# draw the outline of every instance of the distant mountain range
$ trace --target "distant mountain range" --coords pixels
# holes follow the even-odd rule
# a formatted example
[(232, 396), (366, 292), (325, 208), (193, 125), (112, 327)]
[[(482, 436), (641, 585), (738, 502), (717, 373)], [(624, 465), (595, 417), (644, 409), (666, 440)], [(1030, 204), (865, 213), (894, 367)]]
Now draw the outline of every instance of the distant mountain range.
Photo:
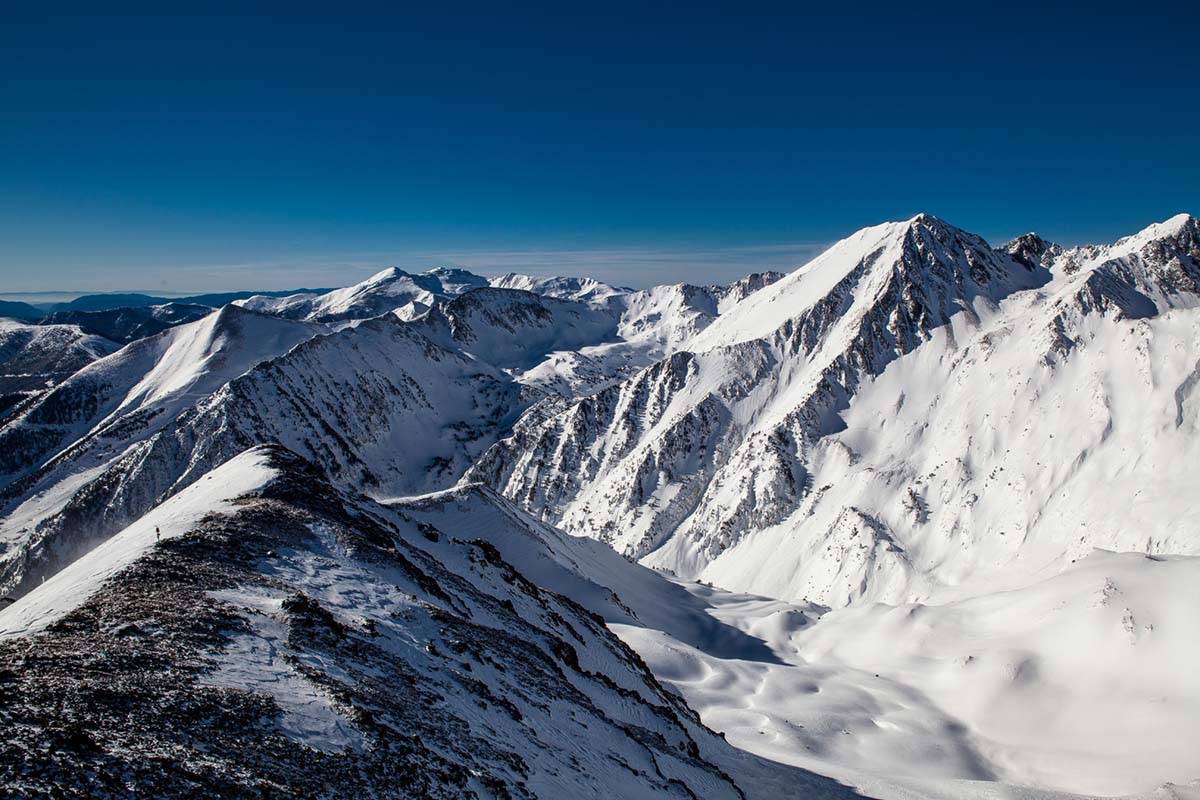
[(137, 308), (169, 304), (198, 305), (218, 307), (234, 301), (254, 296), (266, 296), (273, 297), (308, 292), (321, 293), (331, 291), (328, 289), (297, 289), (271, 292), (255, 292), (249, 291), (213, 293), (179, 297), (167, 297), (133, 293), (106, 293), (82, 295), (70, 301), (47, 305), (44, 309), (47, 313), (77, 311), (95, 312), (123, 308)]

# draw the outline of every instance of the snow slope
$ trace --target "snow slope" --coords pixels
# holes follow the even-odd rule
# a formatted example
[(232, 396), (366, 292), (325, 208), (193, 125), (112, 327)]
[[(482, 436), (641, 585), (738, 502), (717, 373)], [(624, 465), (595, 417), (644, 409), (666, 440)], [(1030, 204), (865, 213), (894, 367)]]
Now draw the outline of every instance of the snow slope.
[[(105, 427), (32, 475), (4, 489), (10, 508), (0, 527), (0, 540), (6, 548), (0, 559), (0, 585), (9, 590), (24, 588), (71, 560), (250, 445), (277, 442), (306, 455), (341, 482), (359, 489), (391, 493), (416, 491), (448, 485), (524, 406), (520, 387), (502, 373), (459, 352), (442, 349), (407, 324), (388, 314), (329, 335), (308, 338), (282, 355), (264, 361), (193, 398), (182, 392), (183, 405), (163, 414)], [(199, 363), (183, 352), (177, 365), (138, 385), (136, 396), (190, 387), (189, 368)], [(270, 318), (230, 306), (220, 313), (311, 331), (311, 324)]]
[(1070, 327), (1072, 347), (1066, 354), (1056, 351), (1057, 331), (1049, 322), (1054, 302), (1039, 327), (1030, 325), (1025, 311), (956, 341), (948, 330), (862, 387), (844, 416), (846, 430), (829, 436), (815, 448), (809, 463), (814, 489), (781, 523), (750, 534), (701, 571), (701, 576), (727, 587), (841, 606), (863, 595), (892, 602), (924, 598), (951, 598), (1052, 573), (1095, 548), (1151, 553), (1200, 554), (1200, 513), (1192, 499), (1200, 489), (1189, 466), (1200, 460), (1200, 407), (1195, 380), (1200, 359), (1200, 315), (1193, 309), (1170, 310), (1150, 319), (1118, 321), (1103, 315), (1086, 315)]
[[(891, 360), (918, 347), (954, 314), (990, 314), (999, 300), (1021, 287), (1034, 287), (1049, 278), (989, 249), (981, 239), (924, 216), (871, 229), (836, 245), (810, 267), (751, 294), (691, 337), (682, 351), (551, 416), (524, 421), (474, 467), (467, 479), (486, 481), (536, 514), (573, 532), (598, 537), (630, 555), (643, 556), (658, 548), (679, 528), (700, 546), (663, 565), (687, 573), (728, 546), (745, 530), (791, 513), (806, 484), (805, 455), (813, 442), (838, 425), (837, 415), (861, 379), (881, 371)], [(736, 343), (704, 350), (714, 331)], [(748, 338), (765, 327), (772, 332), (764, 338)]]
[[(99, 447), (103, 452), (88, 463), (97, 464), (137, 439), (151, 434), (190, 404), (208, 395), (259, 362), (279, 354), (325, 330), (318, 326), (254, 314), (230, 305), (197, 321), (136, 342), (89, 365), (31, 405), (26, 405), (0, 428), (0, 479), (7, 483), (35, 468), (46, 469), (66, 445), (75, 450)], [(21, 495), (6, 491), (6, 499)]]
[(705, 598), (720, 620), (764, 641), (776, 661), (719, 658), (656, 631), (622, 626), (616, 628), (660, 677), (676, 685), (709, 726), (724, 733), (730, 743), (766, 757), (836, 776), (876, 796), (958, 798), (1092, 796), (1152, 796), (1164, 784), (1191, 784), (1200, 774), (1200, 687), (1190, 667), (1200, 652), (1200, 629), (1195, 624), (1200, 559), (1095, 552), (1058, 574), (1028, 586), (942, 605), (861, 603), (837, 612), (691, 585), (690, 591)]
[(130, 566), (161, 541), (185, 534), (204, 517), (233, 510), (235, 498), (260, 489), (276, 476), (277, 472), (269, 467), (265, 452), (251, 452), (244, 457), (227, 462), (168, 502), (156, 507), (125, 529), (56, 574), (0, 613), (0, 638), (29, 635), (41, 631), (81, 605), (108, 581)]
[[(1018, 582), (1093, 548), (1195, 553), (1194, 511), (1184, 499), (1197, 491), (1186, 464), (1195, 458), (1196, 281), (1200, 271), (1195, 219), (1179, 218), (1092, 253), (1068, 271), (1061, 260), (1019, 258), (930, 217), (864, 229), (783, 280), (748, 296), (692, 338), (688, 349), (590, 397), (530, 415), (474, 465), (466, 479), (485, 481), (544, 520), (605, 541), (646, 563), (737, 590), (840, 606), (861, 596), (899, 602), (1006, 575)], [(1097, 499), (1092, 486), (1119, 479), (1124, 491)]]
[[(703, 727), (677, 695), (663, 688), (638, 659), (586, 609), (528, 579), (485, 541), (460, 537), (450, 518), (442, 530), (361, 498), (340, 493), (304, 462), (277, 448), (258, 448), (236, 458), (199, 483), (225, 487), (208, 498), (224, 510), (171, 539), (145, 547), (136, 528), (122, 533), (113, 542), (138, 544), (114, 571), (108, 548), (86, 556), (78, 570), (107, 577), (80, 589), (79, 602), (34, 636), (24, 631), (0, 641), (2, 656), (47, 666), (11, 672), (14, 702), (5, 709), (7, 733), (0, 745), (0, 780), (15, 791), (35, 794), (68, 782), (93, 797), (217, 792), (225, 796), (280, 791), (302, 794), (527, 797), (837, 798), (855, 795), (832, 781), (740, 752)], [(0, 615), (0, 625), (11, 631), (39, 602), (49, 583)], [(196, 489), (166, 501), (159, 513), (184, 516), (199, 498)], [(223, 499), (239, 485), (246, 491), (231, 507)], [(52, 763), (34, 755), (53, 747)]]
[(1200, 558), (1094, 552), (1029, 585), (938, 605), (857, 604), (839, 611), (667, 580), (664, 575), (629, 563), (594, 539), (570, 536), (534, 520), (485, 487), (474, 485), (388, 504), (420, 522), (486, 540), (536, 583), (570, 596), (601, 616), (645, 659), (657, 676), (676, 686), (705, 722), (744, 750), (851, 782), (872, 796), (957, 798), (1103, 796), (1151, 796), (1160, 784), (1186, 784), (1200, 774), (1195, 748), (1200, 692), (1189, 666), (1200, 653), (1200, 629), (1190, 622), (1198, 597)]
[(758, 658), (769, 654), (763, 644), (715, 618), (709, 603), (660, 573), (632, 563), (602, 543), (586, 537), (574, 537), (534, 519), (482, 484), (472, 484), (421, 496), (384, 501), (386, 505), (422, 523), (486, 541), (497, 548), (505, 560), (541, 586), (570, 597), (609, 623), (661, 631), (680, 641), (726, 658)]
[(358, 284), (321, 294), (308, 293), (281, 297), (256, 296), (234, 303), (248, 309), (292, 319), (304, 319), (317, 322), (341, 322), (372, 317), (415, 303), (428, 307), (474, 288), (487, 285), (487, 280), (462, 270), (438, 269), (414, 275), (394, 267), (383, 270)]
[(476, 358), (500, 368), (521, 372), (535, 366), (551, 353), (558, 351), (570, 351), (616, 337), (616, 323), (611, 314), (584, 303), (539, 295), (524, 291), (494, 288), (484, 288), (471, 291), (433, 309), (414, 324), (417, 329), (444, 347), (461, 349)]
[(82, 367), (119, 349), (120, 345), (102, 337), (86, 333), (76, 325), (34, 325), (11, 319), (0, 318), (0, 395), (42, 389), (60, 382)]
[(661, 285), (642, 290), (617, 288), (589, 279), (557, 277), (545, 278), (511, 274), (493, 280), (493, 285), (502, 288), (519, 289), (552, 298), (586, 304), (615, 326), (615, 331), (601, 326), (601, 335), (550, 351), (547, 358), (522, 374), (521, 380), (529, 385), (547, 389), (567, 398), (594, 393), (673, 353), (687, 344), (692, 337), (741, 300), (782, 277), (780, 273), (754, 273), (728, 286)]

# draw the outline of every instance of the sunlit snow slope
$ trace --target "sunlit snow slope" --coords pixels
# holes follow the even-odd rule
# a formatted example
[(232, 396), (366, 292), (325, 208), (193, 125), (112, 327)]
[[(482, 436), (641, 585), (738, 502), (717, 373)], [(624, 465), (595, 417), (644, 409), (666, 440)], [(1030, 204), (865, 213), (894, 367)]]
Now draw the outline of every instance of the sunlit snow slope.
[[(540, 517), (576, 533), (600, 538), (649, 564), (737, 589), (837, 606), (863, 596), (893, 600), (927, 597), (965, 582), (1020, 580), (1097, 547), (1155, 552), (1196, 552), (1195, 509), (1185, 500), (1199, 488), (1187, 465), (1196, 456), (1197, 283), (1200, 261), (1196, 219), (1181, 216), (1108, 247), (1063, 252), (1033, 263), (931, 217), (863, 229), (788, 277), (742, 300), (695, 336), (684, 350), (624, 381), (555, 412), (523, 420), (473, 467), (468, 479), (486, 481)], [(1121, 492), (1096, 492), (1097, 484), (1116, 482)]]
[(622, 625), (616, 629), (647, 661), (657, 676), (677, 686), (708, 726), (725, 733), (730, 743), (770, 758), (838, 777), (880, 797), (991, 798), (1057, 798), (1061, 792), (1082, 796), (1194, 797), (1200, 790), (1200, 685), (1190, 667), (1200, 655), (1200, 629), (1194, 617), (1200, 598), (1200, 557), (1158, 557), (1097, 551), (1056, 575), (1023, 588), (941, 605), (860, 603), (835, 612), (690, 584), (690, 591), (714, 609), (715, 618), (767, 644), (771, 658), (725, 658), (660, 632)]

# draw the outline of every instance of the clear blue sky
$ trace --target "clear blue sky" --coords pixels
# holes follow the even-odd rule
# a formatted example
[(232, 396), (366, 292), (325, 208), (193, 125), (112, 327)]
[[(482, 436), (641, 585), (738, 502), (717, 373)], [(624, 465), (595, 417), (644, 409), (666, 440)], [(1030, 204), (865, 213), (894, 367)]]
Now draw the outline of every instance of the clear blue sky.
[(758, 267), (793, 267), (818, 246), (866, 225), (928, 211), (995, 241), (1032, 229), (1066, 243), (1109, 240), (1181, 211), (1200, 213), (1196, 3), (1125, 3), (1120, 10), (912, 3), (879, 6), (838, 2), (811, 12), (793, 4), (730, 3), (687, 7), (664, 3), (439, 5), (442, 11), (345, 3), (271, 8), (242, 3), (191, 14), (104, 4), (13, 4), (0, 24), (0, 294), (41, 289), (188, 291), (346, 284), (392, 263), (409, 269), (453, 262), (483, 271), (587, 272), (619, 283), (722, 280)]

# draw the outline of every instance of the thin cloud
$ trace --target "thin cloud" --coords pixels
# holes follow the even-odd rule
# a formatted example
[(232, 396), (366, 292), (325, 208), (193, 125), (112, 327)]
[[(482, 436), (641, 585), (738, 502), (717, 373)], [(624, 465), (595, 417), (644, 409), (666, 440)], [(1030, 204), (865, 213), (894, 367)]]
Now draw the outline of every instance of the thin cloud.
[(331, 285), (346, 283), (355, 274), (364, 277), (389, 265), (413, 272), (437, 266), (456, 266), (486, 275), (502, 275), (506, 272), (523, 272), (542, 276), (555, 275), (586, 276), (612, 282), (637, 285), (684, 282), (717, 283), (731, 281), (750, 272), (766, 270), (791, 271), (827, 247), (819, 242), (795, 242), (741, 247), (703, 248), (597, 248), (577, 249), (561, 248), (447, 249), (443, 251), (387, 251), (316, 255), (309, 257), (275, 259), (226, 264), (192, 265), (180, 267), (180, 272), (205, 274), (205, 284), (225, 274), (243, 284), (254, 274), (275, 285), (282, 276), (294, 285), (296, 277)]
[[(725, 283), (760, 270), (789, 271), (805, 263), (828, 246), (821, 243), (800, 242), (719, 248), (643, 248), (539, 249), (387, 250), (303, 255), (222, 263), (166, 265), (157, 270), (165, 281), (154, 293), (176, 295), (216, 291), (275, 290), (303, 287), (329, 287), (351, 285), (390, 265), (415, 272), (441, 266), (460, 267), (486, 276), (517, 272), (542, 276), (559, 275), (591, 277), (614, 284), (639, 288), (659, 283)], [(129, 287), (113, 286), (90, 291), (125, 291)]]

